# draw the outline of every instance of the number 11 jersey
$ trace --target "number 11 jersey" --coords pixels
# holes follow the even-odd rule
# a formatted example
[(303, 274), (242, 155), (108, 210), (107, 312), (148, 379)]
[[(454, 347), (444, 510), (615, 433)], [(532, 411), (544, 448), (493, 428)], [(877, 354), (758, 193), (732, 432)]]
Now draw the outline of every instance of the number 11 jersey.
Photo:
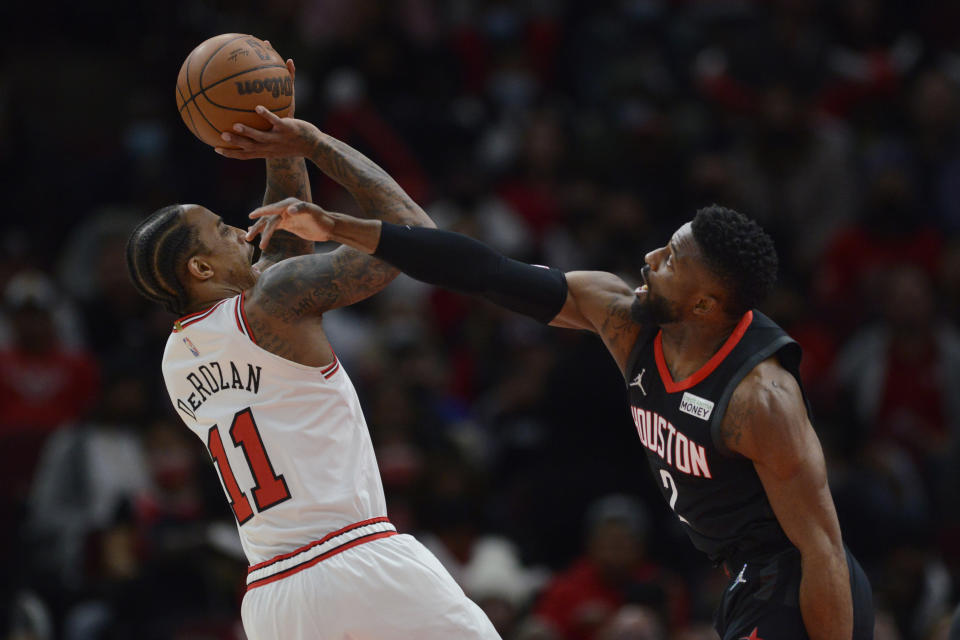
[(185, 423), (206, 445), (237, 521), (244, 550), (251, 565), (263, 562), (356, 523), (386, 518), (386, 504), (372, 443), (355, 389), (337, 360), (324, 367), (311, 367), (292, 362), (258, 347), (246, 321), (242, 294), (177, 321), (165, 347), (162, 370), (170, 400)]
[(664, 360), (660, 332), (656, 327), (640, 332), (626, 367), (631, 414), (658, 486), (696, 547), (707, 554), (714, 563), (772, 553), (788, 548), (790, 543), (778, 522), (751, 461), (726, 449), (720, 437), (720, 427), (731, 396), (742, 379), (763, 360), (773, 356), (800, 382), (799, 367), (801, 352), (799, 345), (771, 320), (757, 311), (748, 311), (717, 353), (698, 371), (683, 381), (674, 381)]

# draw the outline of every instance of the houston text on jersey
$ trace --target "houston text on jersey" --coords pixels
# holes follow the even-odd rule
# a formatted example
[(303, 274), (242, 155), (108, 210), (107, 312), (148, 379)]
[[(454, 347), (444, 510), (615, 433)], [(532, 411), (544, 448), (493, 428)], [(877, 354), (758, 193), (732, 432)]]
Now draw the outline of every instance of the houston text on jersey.
[[(196, 410), (211, 396), (219, 392), (232, 389), (243, 390), (258, 394), (260, 385), (261, 366), (247, 363), (239, 366), (232, 361), (222, 364), (215, 360), (197, 367), (186, 375), (186, 380), (196, 390), (184, 398), (177, 398), (176, 403), (177, 408), (196, 421)], [(245, 369), (246, 373), (245, 377), (240, 373)]]
[(698, 477), (712, 478), (704, 447), (691, 440), (683, 433), (677, 430), (674, 425), (657, 413), (632, 406), (631, 413), (640, 437), (642, 444), (680, 472)]

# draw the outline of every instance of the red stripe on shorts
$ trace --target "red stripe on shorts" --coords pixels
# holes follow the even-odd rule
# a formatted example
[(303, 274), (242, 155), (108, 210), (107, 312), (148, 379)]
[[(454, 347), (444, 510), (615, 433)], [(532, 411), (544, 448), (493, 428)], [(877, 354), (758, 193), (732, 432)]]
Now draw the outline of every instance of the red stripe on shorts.
[(384, 531), (357, 538), (343, 544), (331, 550), (304, 562), (277, 573), (252, 582), (247, 585), (247, 590), (266, 585), (290, 576), (315, 565), (322, 561), (349, 549), (362, 544), (376, 540), (397, 535), (397, 531)]

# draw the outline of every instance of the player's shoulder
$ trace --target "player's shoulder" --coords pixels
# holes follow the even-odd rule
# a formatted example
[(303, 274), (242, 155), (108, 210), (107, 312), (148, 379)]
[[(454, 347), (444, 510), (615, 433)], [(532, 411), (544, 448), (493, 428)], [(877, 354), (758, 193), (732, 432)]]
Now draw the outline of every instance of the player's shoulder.
[(262, 272), (254, 285), (245, 292), (245, 306), (249, 313), (259, 316), (263, 323), (295, 323), (307, 317), (319, 318), (325, 310), (334, 306), (333, 302), (341, 293), (341, 288), (331, 268), (332, 254), (312, 254), (287, 258), (273, 264)]
[(720, 434), (725, 446), (731, 450), (753, 458), (756, 449), (762, 448), (763, 442), (780, 430), (788, 430), (796, 426), (798, 418), (805, 418), (806, 414), (802, 393), (796, 379), (779, 361), (776, 356), (771, 356), (757, 364), (737, 385), (732, 394), (721, 424)]
[(803, 405), (802, 394), (797, 380), (780, 362), (776, 355), (767, 358), (756, 365), (737, 385), (732, 394), (730, 404), (731, 408), (741, 407), (750, 410), (753, 414), (770, 415), (786, 410), (792, 410), (798, 402)]

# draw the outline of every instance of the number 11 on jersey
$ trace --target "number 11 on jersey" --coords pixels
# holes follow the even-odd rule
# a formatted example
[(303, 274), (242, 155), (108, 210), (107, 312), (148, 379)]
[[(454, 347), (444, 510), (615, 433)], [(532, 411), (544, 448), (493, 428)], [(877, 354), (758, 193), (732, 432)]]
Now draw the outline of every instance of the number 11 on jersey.
[[(290, 498), (290, 494), (283, 475), (277, 475), (269, 459), (250, 409), (246, 408), (235, 415), (229, 431), (234, 446), (240, 446), (255, 482), (252, 490), (255, 504), (258, 512), (262, 512)], [(239, 486), (228, 459), (218, 426), (214, 425), (208, 433), (207, 447), (223, 481), (224, 486), (230, 499), (230, 505), (239, 524), (243, 524), (253, 516), (254, 512), (246, 495)]]

